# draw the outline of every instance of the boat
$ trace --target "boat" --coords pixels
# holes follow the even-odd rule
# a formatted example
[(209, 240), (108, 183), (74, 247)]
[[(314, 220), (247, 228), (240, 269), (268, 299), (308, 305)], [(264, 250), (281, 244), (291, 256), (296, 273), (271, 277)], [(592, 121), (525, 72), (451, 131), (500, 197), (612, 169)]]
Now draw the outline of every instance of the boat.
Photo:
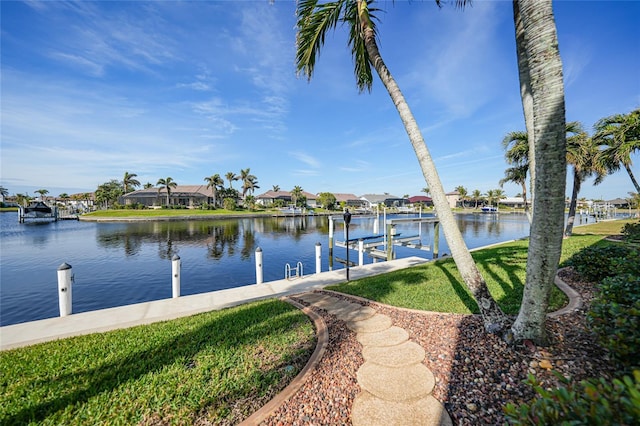
[(498, 211), (497, 207), (487, 206), (485, 206), (481, 208), (481, 211), (484, 213), (497, 213)]
[(26, 215), (38, 217), (47, 217), (51, 216), (53, 211), (52, 208), (47, 205), (41, 201), (36, 202), (31, 202), (28, 206), (24, 208), (24, 214)]

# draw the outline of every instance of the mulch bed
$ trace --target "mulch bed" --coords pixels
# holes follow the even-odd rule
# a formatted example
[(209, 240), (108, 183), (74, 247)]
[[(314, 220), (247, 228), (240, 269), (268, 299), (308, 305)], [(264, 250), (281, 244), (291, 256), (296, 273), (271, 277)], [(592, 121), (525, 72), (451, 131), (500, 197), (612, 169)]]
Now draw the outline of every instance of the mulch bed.
[[(517, 404), (531, 400), (534, 396), (532, 389), (525, 382), (530, 372), (547, 388), (558, 387), (559, 381), (552, 371), (558, 372), (574, 383), (590, 377), (609, 377), (615, 371), (606, 353), (597, 343), (594, 337), (586, 328), (585, 314), (594, 293), (594, 285), (580, 280), (572, 270), (566, 269), (561, 272), (561, 278), (582, 296), (584, 303), (581, 309), (548, 321), (549, 347), (536, 347), (532, 344), (509, 346), (499, 337), (485, 333), (481, 318), (476, 315), (426, 313), (394, 308), (372, 302), (368, 304), (379, 312), (392, 318), (394, 324), (407, 330), (411, 339), (424, 347), (426, 351), (424, 363), (436, 376), (436, 384), (433, 395), (445, 405), (455, 425), (505, 424), (503, 408), (509, 402)], [(267, 425), (325, 425), (350, 424), (350, 406), (360, 390), (356, 380), (356, 372), (362, 363), (361, 346), (357, 341), (354, 333), (346, 328), (345, 324), (322, 310), (316, 310), (328, 325), (330, 340), (325, 355), (303, 386), (263, 423)]]

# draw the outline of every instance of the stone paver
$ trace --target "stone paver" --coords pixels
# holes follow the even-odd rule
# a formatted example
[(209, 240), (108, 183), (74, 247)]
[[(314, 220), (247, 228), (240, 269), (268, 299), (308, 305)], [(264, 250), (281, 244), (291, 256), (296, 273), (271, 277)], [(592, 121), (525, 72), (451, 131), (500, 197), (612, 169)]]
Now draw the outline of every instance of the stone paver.
[(423, 347), (412, 341), (406, 341), (398, 345), (392, 346), (364, 346), (362, 354), (365, 360), (373, 363), (391, 367), (400, 367), (422, 362), (426, 353)]
[(364, 346), (395, 346), (408, 340), (409, 336), (407, 331), (402, 328), (395, 326), (393, 326), (386, 330), (374, 333), (361, 333), (356, 336), (357, 340)]
[(407, 330), (393, 325), (390, 317), (376, 313), (375, 309), (346, 301), (328, 294), (308, 293), (299, 296), (304, 300), (346, 322), (347, 327), (356, 333), (356, 338), (364, 346), (362, 351), (365, 362), (356, 373), (357, 381), (362, 391), (355, 399), (352, 407), (351, 418), (353, 425), (379, 426), (401, 425), (448, 426), (452, 424), (450, 417), (440, 402), (431, 396), (435, 383), (434, 375), (422, 362), (425, 356), (425, 350), (418, 344), (409, 340)]

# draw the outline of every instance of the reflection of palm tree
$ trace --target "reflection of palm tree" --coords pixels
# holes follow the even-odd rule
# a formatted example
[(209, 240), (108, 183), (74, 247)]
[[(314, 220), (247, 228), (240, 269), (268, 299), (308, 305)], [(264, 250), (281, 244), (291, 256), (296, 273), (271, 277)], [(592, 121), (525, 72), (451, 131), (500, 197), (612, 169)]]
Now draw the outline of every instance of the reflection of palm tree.
[(140, 186), (140, 182), (134, 177), (137, 177), (137, 174), (125, 171), (123, 179), (123, 186), (124, 194), (128, 194), (126, 193), (133, 191), (133, 188), (138, 187)]
[(349, 28), (349, 41), (354, 63), (357, 86), (360, 91), (371, 90), (373, 82), (372, 67), (374, 68), (396, 107), (417, 157), (427, 184), (431, 191), (434, 204), (442, 227), (455, 262), (462, 277), (478, 304), (487, 328), (501, 329), (505, 321), (505, 316), (489, 292), (485, 281), (479, 271), (458, 228), (433, 160), (425, 143), (419, 127), (399, 87), (383, 60), (378, 47), (374, 13), (377, 9), (369, 9), (370, 0), (339, 0), (319, 5), (317, 0), (298, 1), (297, 12), (297, 41), (296, 62), (298, 72), (311, 79), (319, 52), (324, 43), (326, 33), (336, 27), (338, 23), (346, 23)]
[(173, 181), (173, 178), (169, 177), (165, 178), (160, 178), (157, 183), (159, 187), (158, 191), (159, 193), (162, 189), (166, 189), (167, 193), (166, 199), (167, 203), (167, 208), (170, 204), (170, 199), (171, 189), (173, 189), (177, 187), (177, 183)]

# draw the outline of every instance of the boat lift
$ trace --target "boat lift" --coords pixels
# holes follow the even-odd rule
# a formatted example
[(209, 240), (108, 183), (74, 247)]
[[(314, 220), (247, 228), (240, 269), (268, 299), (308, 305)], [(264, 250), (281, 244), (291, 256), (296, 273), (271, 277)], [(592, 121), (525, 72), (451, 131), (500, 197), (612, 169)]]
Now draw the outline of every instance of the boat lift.
[[(400, 246), (427, 251), (432, 251), (434, 259), (438, 257), (439, 236), (439, 219), (435, 217), (399, 218), (386, 220), (386, 214), (384, 221), (385, 221), (384, 234), (377, 233), (378, 229), (378, 215), (355, 216), (359, 218), (375, 218), (374, 229), (374, 235), (353, 239), (346, 241), (335, 241), (335, 246), (355, 250), (359, 252), (359, 265), (363, 265), (363, 253), (366, 253), (374, 259), (374, 263), (377, 259), (386, 260), (391, 260), (395, 258), (393, 246)], [(430, 246), (422, 244), (421, 237), (421, 226), (420, 226), (418, 235), (413, 235), (405, 236), (400, 233), (396, 232), (396, 225), (401, 223), (432, 223), (434, 226), (434, 243), (433, 250)], [(332, 266), (334, 240), (333, 242), (334, 220), (341, 220), (341, 216), (332, 216), (329, 221), (329, 255), (330, 269)], [(342, 259), (336, 259), (339, 263)]]

